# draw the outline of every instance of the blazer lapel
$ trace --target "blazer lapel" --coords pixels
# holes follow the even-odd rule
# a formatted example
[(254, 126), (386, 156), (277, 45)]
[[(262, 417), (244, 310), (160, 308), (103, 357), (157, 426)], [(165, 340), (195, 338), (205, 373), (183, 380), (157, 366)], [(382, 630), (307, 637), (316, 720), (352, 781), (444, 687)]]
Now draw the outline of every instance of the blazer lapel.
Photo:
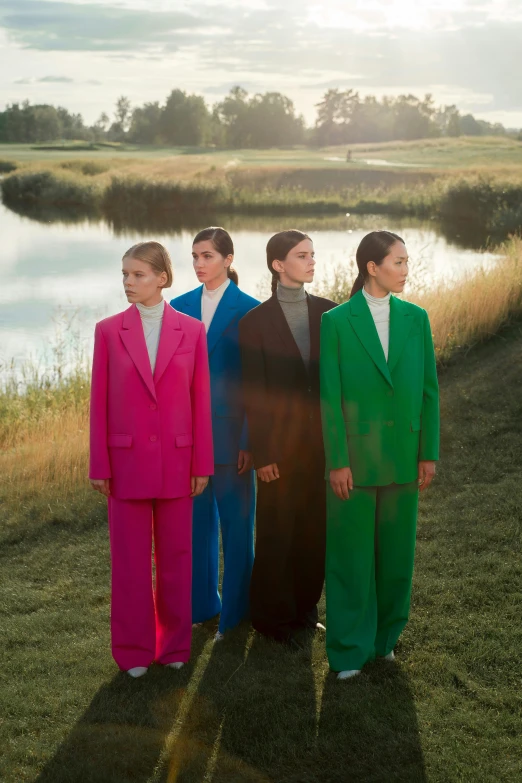
[(393, 386), (390, 372), (390, 368), (386, 361), (383, 349), (370, 311), (362, 292), (358, 292), (350, 301), (350, 306), (348, 318), (358, 338), (388, 383)]
[(388, 362), (388, 367), (391, 374), (403, 351), (413, 323), (413, 319), (410, 312), (403, 306), (403, 302), (392, 295), (390, 301), (390, 336)]
[[(233, 318), (237, 313), (238, 309), (239, 289), (232, 280), (224, 293), (211, 321), (207, 336), (208, 353), (211, 354), (221, 336)], [(201, 301), (200, 303), (200, 320), (201, 318)]]
[(195, 289), (194, 289), (183, 296), (182, 301), (182, 312), (187, 314), (201, 321), (201, 301), (203, 285)]
[(164, 314), (162, 324), (155, 367), (154, 378), (154, 383), (157, 384), (161, 378), (165, 370), (178, 348), (183, 336), (183, 330), (181, 329), (179, 317), (177, 311), (165, 302)]
[(156, 394), (152, 374), (150, 362), (145, 340), (140, 314), (135, 304), (134, 304), (124, 312), (123, 319), (123, 327), (120, 331), (120, 335), (123, 343), (149, 391), (154, 399), (156, 399)]

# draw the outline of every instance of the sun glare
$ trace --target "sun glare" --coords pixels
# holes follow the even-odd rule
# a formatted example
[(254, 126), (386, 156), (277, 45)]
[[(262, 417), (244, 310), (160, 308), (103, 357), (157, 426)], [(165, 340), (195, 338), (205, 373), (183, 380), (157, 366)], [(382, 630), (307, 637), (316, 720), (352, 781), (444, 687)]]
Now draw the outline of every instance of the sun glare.
[(336, 28), (340, 27), (357, 31), (368, 31), (372, 29), (393, 28), (426, 29), (443, 24), (449, 23), (452, 17), (465, 9), (468, 0), (366, 0), (347, 3), (340, 0), (326, 0), (326, 2), (311, 5), (309, 19), (321, 27)]

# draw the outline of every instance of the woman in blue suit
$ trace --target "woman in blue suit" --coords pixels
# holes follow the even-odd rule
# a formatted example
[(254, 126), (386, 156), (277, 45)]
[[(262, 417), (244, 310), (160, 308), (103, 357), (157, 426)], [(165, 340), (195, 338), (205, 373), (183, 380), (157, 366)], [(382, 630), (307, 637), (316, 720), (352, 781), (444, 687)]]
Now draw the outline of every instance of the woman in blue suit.
[[(226, 630), (234, 627), (248, 614), (250, 581), (254, 555), (253, 540), (255, 500), (253, 462), (248, 443), (248, 438), (241, 386), (241, 361), (238, 337), (238, 321), (260, 302), (239, 290), (237, 273), (231, 267), (234, 255), (234, 249), (231, 237), (222, 227), (212, 227), (203, 230), (194, 238), (192, 250), (194, 270), (202, 285), (170, 302), (175, 309), (204, 322), (207, 333), (210, 372), (215, 471), (202, 495), (195, 499), (193, 511), (193, 543), (192, 618), (194, 623), (202, 622), (221, 612), (216, 640), (221, 640)], [(224, 562), (221, 598), (218, 590), (219, 522), (221, 526)]]

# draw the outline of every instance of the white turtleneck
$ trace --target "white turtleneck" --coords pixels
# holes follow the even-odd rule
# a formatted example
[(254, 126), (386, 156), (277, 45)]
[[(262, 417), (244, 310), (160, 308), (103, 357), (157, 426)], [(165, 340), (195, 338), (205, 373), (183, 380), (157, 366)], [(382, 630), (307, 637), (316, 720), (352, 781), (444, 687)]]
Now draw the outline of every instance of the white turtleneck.
[(363, 287), (362, 292), (368, 305), (373, 318), (386, 360), (388, 359), (389, 341), (390, 302), (391, 293), (383, 297), (375, 297), (367, 292)]
[(152, 373), (154, 373), (164, 311), (165, 305), (163, 298), (157, 305), (151, 306), (146, 306), (140, 303), (136, 305), (140, 314), (148, 353), (151, 365)]
[(218, 306), (224, 294), (230, 283), (230, 279), (228, 277), (224, 283), (214, 290), (208, 290), (203, 284), (201, 305), (202, 321), (205, 327), (207, 333)]

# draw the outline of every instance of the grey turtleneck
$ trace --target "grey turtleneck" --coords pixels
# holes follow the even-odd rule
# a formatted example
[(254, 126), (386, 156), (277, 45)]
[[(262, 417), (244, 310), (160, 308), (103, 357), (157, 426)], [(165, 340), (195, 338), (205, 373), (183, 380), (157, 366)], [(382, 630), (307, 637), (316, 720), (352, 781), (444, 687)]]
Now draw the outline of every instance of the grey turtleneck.
[(310, 336), (309, 315), (306, 294), (303, 284), (298, 288), (290, 288), (285, 286), (278, 282), (277, 289), (277, 297), (293, 336), (301, 354), (304, 364), (308, 368), (310, 357)]

